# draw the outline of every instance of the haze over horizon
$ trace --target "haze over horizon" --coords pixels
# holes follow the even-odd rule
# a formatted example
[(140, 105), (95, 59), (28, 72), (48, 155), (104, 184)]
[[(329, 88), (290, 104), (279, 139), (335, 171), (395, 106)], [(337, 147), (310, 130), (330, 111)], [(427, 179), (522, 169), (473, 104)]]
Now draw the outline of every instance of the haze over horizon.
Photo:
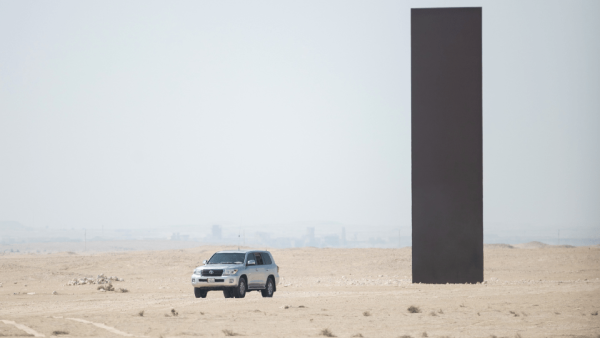
[(127, 2), (0, 2), (0, 158), (0, 221), (14, 221), (36, 229), (166, 229), (176, 233), (181, 226), (198, 226), (200, 232), (218, 223), (232, 233), (238, 230), (302, 234), (311, 226), (356, 232), (391, 233), (410, 236), (411, 217), (410, 90), (410, 9), (416, 7), (482, 6), (483, 15), (484, 230), (502, 236), (555, 236), (559, 229), (565, 236), (600, 239), (600, 70), (599, 1), (550, 2), (528, 1), (286, 2)]

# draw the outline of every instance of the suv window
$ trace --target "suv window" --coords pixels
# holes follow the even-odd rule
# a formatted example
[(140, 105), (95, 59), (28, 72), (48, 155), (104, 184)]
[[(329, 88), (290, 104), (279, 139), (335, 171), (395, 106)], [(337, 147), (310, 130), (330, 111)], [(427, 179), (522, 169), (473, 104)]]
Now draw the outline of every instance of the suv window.
[(261, 254), (262, 258), (265, 265), (271, 265), (272, 263), (272, 261), (269, 254), (265, 252), (264, 252), (262, 253)]
[(263, 265), (263, 261), (260, 253), (254, 253), (256, 262), (256, 265)]
[(210, 259), (208, 263), (209, 264), (237, 264), (242, 263), (244, 258), (244, 254), (242, 253), (215, 253)]

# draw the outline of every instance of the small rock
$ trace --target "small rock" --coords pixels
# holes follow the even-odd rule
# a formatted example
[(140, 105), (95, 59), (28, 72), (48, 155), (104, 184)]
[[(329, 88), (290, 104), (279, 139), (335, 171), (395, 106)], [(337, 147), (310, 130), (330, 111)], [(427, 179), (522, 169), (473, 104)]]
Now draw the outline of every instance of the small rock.
[(58, 294), (57, 291), (53, 291), (52, 294), (53, 295), (57, 295)]

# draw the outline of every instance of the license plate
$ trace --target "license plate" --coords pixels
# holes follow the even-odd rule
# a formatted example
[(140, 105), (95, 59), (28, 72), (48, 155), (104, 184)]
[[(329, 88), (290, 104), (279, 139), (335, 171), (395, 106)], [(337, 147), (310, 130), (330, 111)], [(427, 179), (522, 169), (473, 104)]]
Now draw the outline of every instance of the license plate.
[(215, 282), (215, 278), (208, 278), (208, 283), (214, 283)]

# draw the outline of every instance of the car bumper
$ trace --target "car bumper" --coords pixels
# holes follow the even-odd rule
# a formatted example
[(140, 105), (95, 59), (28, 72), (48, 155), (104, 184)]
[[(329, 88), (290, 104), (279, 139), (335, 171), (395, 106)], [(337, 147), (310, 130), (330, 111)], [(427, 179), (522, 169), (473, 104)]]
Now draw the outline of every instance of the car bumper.
[(210, 289), (232, 287), (238, 286), (239, 276), (230, 276), (210, 277), (202, 276), (193, 274), (191, 278), (191, 283), (193, 287), (198, 288), (205, 288)]

